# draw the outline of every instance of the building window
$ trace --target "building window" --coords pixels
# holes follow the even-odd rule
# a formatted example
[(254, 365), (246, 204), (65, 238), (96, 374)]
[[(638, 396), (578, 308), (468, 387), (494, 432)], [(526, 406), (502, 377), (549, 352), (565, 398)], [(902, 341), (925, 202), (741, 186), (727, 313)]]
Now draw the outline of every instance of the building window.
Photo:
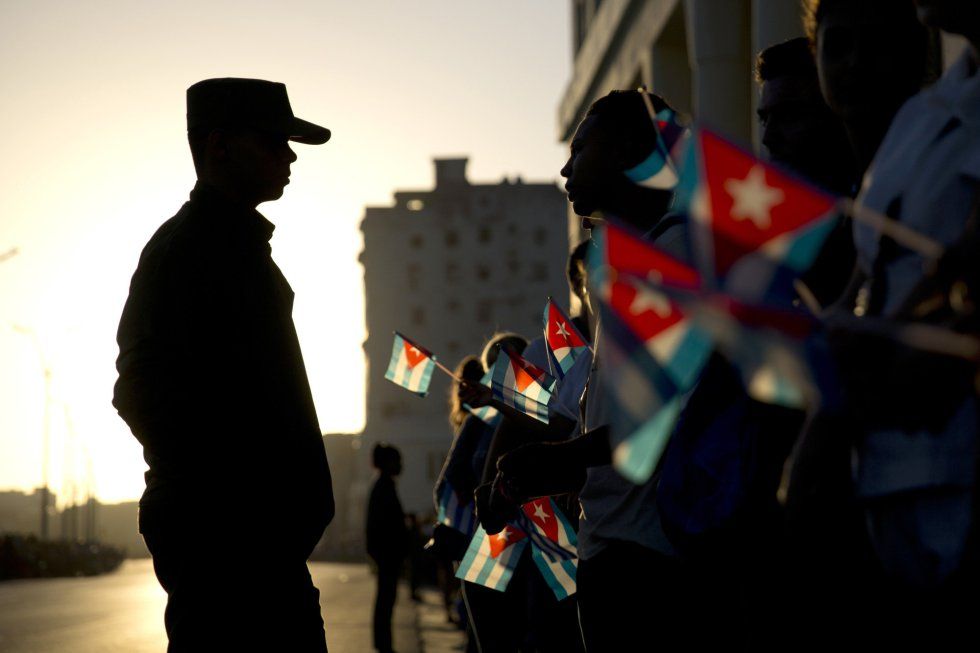
[(407, 267), (407, 283), (410, 290), (418, 290), (421, 285), (421, 266), (417, 263), (410, 263)]
[(458, 244), (459, 238), (457, 232), (450, 230), (445, 233), (445, 243), (447, 247), (454, 247)]
[(458, 314), (460, 307), (460, 303), (455, 299), (450, 299), (447, 303), (447, 308), (450, 313), (454, 314)]
[(417, 326), (421, 326), (425, 324), (425, 310), (421, 307), (412, 307), (410, 314), (410, 318), (413, 325)]
[(458, 280), (459, 276), (459, 267), (458, 263), (454, 262), (450, 262), (446, 264), (446, 278), (449, 283), (454, 283)]
[(424, 209), (425, 205), (424, 201), (420, 199), (411, 199), (407, 201), (406, 206), (410, 211), (420, 211)]
[(487, 226), (483, 226), (478, 231), (478, 241), (481, 243), (490, 243), (492, 236), (492, 230)]
[(546, 281), (548, 278), (548, 269), (546, 264), (542, 262), (532, 262), (529, 277), (530, 281)]
[(476, 320), (482, 324), (487, 324), (491, 322), (492, 318), (492, 300), (486, 299), (477, 302), (476, 307)]
[(476, 266), (476, 276), (479, 281), (488, 281), (490, 278), (490, 267), (487, 265), (481, 264)]
[(533, 238), (535, 245), (542, 246), (547, 242), (548, 232), (547, 228), (537, 228), (534, 232)]
[(460, 343), (456, 341), (449, 341), (447, 348), (449, 352), (453, 357), (457, 356), (460, 349)]
[(417, 234), (411, 236), (409, 243), (411, 248), (416, 249), (420, 249), (423, 244), (423, 239), (421, 235)]

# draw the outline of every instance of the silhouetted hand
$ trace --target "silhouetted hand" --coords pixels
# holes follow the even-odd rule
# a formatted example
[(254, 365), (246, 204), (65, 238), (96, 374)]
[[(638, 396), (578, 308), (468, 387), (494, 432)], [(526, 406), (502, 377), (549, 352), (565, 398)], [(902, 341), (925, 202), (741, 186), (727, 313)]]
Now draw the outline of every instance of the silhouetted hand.
[(476, 501), (476, 511), (478, 520), (488, 534), (493, 535), (499, 533), (506, 525), (508, 521), (516, 518), (520, 505), (512, 502), (499, 492), (499, 485), (495, 482), (479, 486), (474, 493)]
[(567, 443), (528, 443), (500, 457), (497, 466), (498, 472), (495, 482), (502, 494), (515, 504), (521, 505), (535, 498), (577, 492), (585, 482), (587, 461), (583, 457), (582, 447), (571, 446)]
[(464, 380), (460, 386), (459, 391), (459, 397), (462, 402), (467, 404), (473, 408), (477, 408), (489, 405), (492, 400), (492, 392), (490, 388), (482, 384), (469, 382)]
[(462, 560), (468, 546), (468, 539), (464, 534), (444, 524), (437, 524), (433, 531), (433, 536), (425, 546), (424, 549), (440, 559), (454, 561)]

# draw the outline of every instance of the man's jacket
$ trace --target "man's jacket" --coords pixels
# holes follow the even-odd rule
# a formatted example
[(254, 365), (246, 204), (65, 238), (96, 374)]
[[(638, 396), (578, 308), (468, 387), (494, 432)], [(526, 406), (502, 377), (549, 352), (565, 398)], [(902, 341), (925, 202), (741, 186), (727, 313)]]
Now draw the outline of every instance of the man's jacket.
[(199, 183), (179, 212), (159, 228), (142, 252), (116, 336), (120, 349), (113, 403), (142, 445), (149, 470), (141, 505), (145, 510), (163, 506), (176, 510), (189, 529), (203, 524), (232, 539), (258, 536), (269, 554), (308, 557), (334, 513), (331, 479), (314, 405), (292, 317), (293, 292), (271, 256), (270, 238), (275, 227), (253, 209), (233, 204), (215, 190)]

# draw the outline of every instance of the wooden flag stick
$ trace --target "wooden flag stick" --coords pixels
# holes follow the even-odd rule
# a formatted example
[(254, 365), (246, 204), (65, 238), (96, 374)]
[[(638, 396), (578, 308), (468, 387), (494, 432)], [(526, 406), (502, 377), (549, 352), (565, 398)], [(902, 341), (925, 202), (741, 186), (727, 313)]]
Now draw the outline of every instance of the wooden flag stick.
[(437, 367), (458, 382), (462, 383), (465, 381), (460, 377), (456, 376), (452, 371), (441, 363), (434, 357), (431, 358), (436, 367)]
[(944, 254), (944, 247), (936, 241), (915, 231), (893, 219), (861, 205), (848, 198), (842, 198), (839, 203), (841, 210), (856, 220), (876, 229), (878, 232), (891, 238), (897, 243), (933, 260), (939, 259)]

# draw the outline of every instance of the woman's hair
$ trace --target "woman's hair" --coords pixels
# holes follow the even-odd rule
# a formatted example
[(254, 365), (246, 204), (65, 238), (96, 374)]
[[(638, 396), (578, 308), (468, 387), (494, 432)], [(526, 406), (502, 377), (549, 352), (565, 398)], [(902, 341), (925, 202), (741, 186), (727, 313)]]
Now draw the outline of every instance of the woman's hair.
[(528, 343), (527, 339), (520, 335), (512, 332), (499, 332), (490, 338), (485, 345), (480, 357), (485, 370), (490, 370), (493, 366), (499, 354), (500, 348), (506, 346), (521, 355)]
[[(485, 373), (481, 361), (477, 356), (470, 355), (463, 358), (455, 368), (455, 375), (469, 382), (479, 383)], [(463, 423), (468, 413), (459, 399), (459, 382), (455, 380), (451, 383), (449, 397), (449, 420), (454, 430), (459, 428)]]

